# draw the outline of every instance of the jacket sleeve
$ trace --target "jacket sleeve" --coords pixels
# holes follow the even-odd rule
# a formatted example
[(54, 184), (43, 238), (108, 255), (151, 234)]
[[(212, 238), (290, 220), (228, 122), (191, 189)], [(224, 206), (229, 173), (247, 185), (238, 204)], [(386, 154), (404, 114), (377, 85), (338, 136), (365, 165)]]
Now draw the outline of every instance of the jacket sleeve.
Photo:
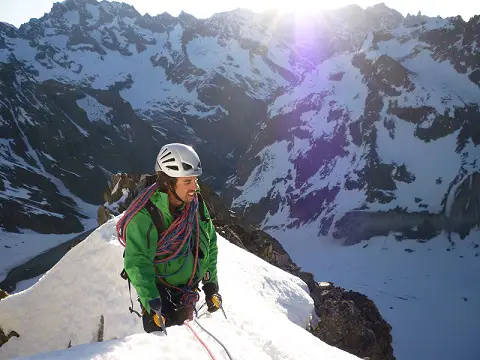
[[(216, 230), (211, 219), (210, 218), (208, 226), (208, 232), (210, 240), (209, 249), (209, 262), (208, 271), (210, 275), (208, 280), (202, 282), (206, 283), (210, 282), (215, 284), (218, 290), (217, 262), (218, 253), (217, 240), (217, 235)], [(206, 211), (208, 214), (207, 210)]]
[(156, 241), (152, 240), (156, 234), (156, 229), (148, 214), (142, 213), (146, 210), (142, 210), (133, 217), (129, 223), (126, 230), (126, 242), (124, 262), (124, 268), (128, 275), (131, 282), (135, 289), (140, 300), (147, 312), (151, 311), (148, 301), (159, 296), (159, 293), (156, 284), (155, 271), (153, 262), (156, 252)]

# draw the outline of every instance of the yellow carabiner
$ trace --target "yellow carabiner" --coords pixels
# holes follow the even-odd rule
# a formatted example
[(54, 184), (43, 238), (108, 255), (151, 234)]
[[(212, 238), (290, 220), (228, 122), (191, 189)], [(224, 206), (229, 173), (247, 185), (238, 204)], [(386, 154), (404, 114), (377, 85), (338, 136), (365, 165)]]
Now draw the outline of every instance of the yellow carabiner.
[(159, 327), (163, 329), (165, 326), (165, 319), (163, 315), (161, 315), (161, 323), (158, 314), (156, 313), (153, 317), (155, 324)]
[(219, 300), (218, 296), (214, 295), (212, 297), (212, 302), (216, 308), (220, 308), (221, 304), (220, 299)]

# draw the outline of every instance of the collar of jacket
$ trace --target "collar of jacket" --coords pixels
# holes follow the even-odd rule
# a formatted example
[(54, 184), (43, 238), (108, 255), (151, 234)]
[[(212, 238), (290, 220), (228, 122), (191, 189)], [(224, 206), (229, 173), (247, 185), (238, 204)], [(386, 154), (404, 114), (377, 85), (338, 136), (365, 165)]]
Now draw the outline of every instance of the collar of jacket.
[[(169, 213), (173, 215), (172, 211), (170, 209), (168, 194), (159, 190), (157, 190), (151, 197), (150, 199), (154, 205), (158, 208), (159, 208), (162, 213)], [(177, 213), (182, 211), (186, 204), (182, 204), (182, 205), (176, 208), (175, 210)]]

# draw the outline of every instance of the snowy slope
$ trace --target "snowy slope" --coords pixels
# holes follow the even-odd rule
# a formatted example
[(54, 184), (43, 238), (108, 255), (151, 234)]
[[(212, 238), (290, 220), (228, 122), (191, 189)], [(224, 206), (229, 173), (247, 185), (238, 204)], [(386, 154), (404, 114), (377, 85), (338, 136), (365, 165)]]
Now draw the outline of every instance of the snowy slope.
[[(100, 227), (84, 241), (75, 247), (53, 268), (33, 286), (0, 302), (0, 326), (7, 333), (15, 329), (21, 338), (13, 337), (0, 348), (0, 359), (37, 354), (28, 359), (85, 359), (89, 358), (108, 359), (144, 358), (149, 359), (210, 358), (186, 325), (168, 328), (168, 337), (161, 334), (145, 334), (137, 317), (128, 312), (129, 300), (127, 285), (119, 276), (119, 271), (122, 267), (122, 249), (115, 237), (115, 224), (118, 217)], [(255, 256), (231, 244), (219, 235), (219, 274), (227, 319), (219, 312), (199, 317), (199, 323), (218, 337), (236, 359), (353, 359), (357, 357), (325, 344), (304, 329), (309, 322), (313, 308), (313, 301), (308, 294), (308, 288), (301, 280), (267, 263)], [(217, 359), (227, 358), (223, 349), (194, 323), (191, 323), (195, 330), (211, 350)], [(101, 316), (103, 316), (103, 343), (93, 344), (97, 338)]]
[[(24, 228), (21, 233), (0, 232), (0, 242), (1, 246), (0, 257), (0, 283), (7, 277), (9, 271), (17, 266), (21, 265), (38, 255), (56, 246), (73, 239), (82, 233), (64, 234), (41, 234)], [(94, 229), (97, 225), (94, 217), (94, 213), (91, 213), (92, 218), (84, 222), (86, 229)]]

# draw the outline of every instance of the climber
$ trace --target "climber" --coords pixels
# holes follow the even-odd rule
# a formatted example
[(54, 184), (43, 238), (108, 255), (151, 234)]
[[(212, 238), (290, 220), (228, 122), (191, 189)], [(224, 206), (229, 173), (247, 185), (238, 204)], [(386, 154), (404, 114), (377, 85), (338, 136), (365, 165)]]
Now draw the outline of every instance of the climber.
[(129, 280), (136, 290), (142, 310), (143, 327), (146, 332), (160, 331), (171, 325), (181, 325), (187, 320), (192, 320), (196, 302), (199, 300), (199, 284), (202, 280), (208, 312), (214, 312), (221, 307), (222, 298), (219, 294), (217, 275), (217, 241), (216, 232), (206, 206), (201, 196), (197, 179), (202, 173), (201, 161), (192, 147), (178, 143), (171, 143), (162, 147), (156, 159), (155, 168), (157, 189), (151, 194), (150, 201), (129, 220), (125, 233), (124, 269)]

